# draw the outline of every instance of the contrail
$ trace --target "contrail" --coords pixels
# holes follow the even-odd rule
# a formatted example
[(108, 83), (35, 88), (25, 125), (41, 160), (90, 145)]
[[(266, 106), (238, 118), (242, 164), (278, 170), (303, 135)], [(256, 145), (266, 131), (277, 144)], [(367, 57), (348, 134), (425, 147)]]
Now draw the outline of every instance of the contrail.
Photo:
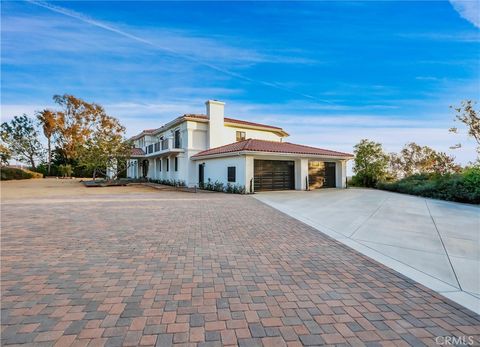
[(119, 35), (169, 53), (189, 60), (235, 78), (243, 80), (251, 83), (255, 83), (291, 93), (316, 101), (332, 104), (330, 101), (317, 98), (311, 95), (305, 94), (282, 86), (277, 83), (253, 79), (226, 69), (222, 68), (186, 54), (182, 53), (171, 48), (163, 46), (151, 41), (119, 29), (111, 25), (102, 22), (75, 11), (51, 4), (44, 1), (28, 0), (26, 1), (37, 6), (42, 7), (54, 12), (76, 19), (80, 21), (103, 29), (115, 33)]

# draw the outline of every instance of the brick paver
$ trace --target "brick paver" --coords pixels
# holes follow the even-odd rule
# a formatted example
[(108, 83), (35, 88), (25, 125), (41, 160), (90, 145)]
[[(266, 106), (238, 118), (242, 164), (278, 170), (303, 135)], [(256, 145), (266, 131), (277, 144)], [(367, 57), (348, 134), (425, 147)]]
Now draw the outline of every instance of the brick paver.
[(306, 346), (331, 345), (436, 346), (436, 336), (472, 337), (475, 345), (479, 343), (480, 319), (474, 313), (323, 235), (317, 231), (249, 197), (220, 194), (160, 192), (153, 197), (109, 195), (106, 187), (104, 197), (68, 199), (57, 201), (3, 203), (2, 208), (2, 232), (1, 257), (2, 293), (1, 344), (37, 344), (43, 346), (166, 346), (173, 345)]

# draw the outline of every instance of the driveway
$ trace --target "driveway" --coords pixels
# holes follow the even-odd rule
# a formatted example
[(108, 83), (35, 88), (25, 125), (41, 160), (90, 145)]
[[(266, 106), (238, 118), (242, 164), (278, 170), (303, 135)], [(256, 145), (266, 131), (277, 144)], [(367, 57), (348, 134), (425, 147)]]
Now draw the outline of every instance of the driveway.
[(249, 196), (238, 196), (219, 193), (185, 193), (136, 187), (83, 188), (78, 182), (50, 181), (24, 182), (26, 189), (16, 195), (9, 189), (21, 190), (18, 185), (2, 182), (1, 233), (1, 345), (56, 346), (237, 346), (296, 346), (343, 345), (366, 346), (433, 346), (446, 341), (445, 336), (454, 336), (467, 343), (480, 344), (480, 317), (471, 311), (328, 237), (313, 228), (270, 207)]
[(376, 190), (360, 189), (327, 189), (307, 192), (291, 191), (283, 192), (259, 193), (255, 195), (257, 199), (305, 223), (374, 259), (431, 288), (475, 311), (480, 313), (480, 208), (476, 206), (435, 200)]

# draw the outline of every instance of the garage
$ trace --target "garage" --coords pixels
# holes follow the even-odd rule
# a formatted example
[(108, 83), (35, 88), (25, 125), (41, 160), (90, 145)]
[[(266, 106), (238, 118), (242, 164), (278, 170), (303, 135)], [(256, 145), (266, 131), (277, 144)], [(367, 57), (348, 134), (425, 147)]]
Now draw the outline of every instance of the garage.
[(332, 188), (336, 187), (336, 166), (335, 162), (309, 161), (308, 171), (309, 185), (309, 189), (326, 188)]
[(294, 173), (294, 168), (295, 166), (294, 161), (261, 160), (260, 160), (254, 159), (254, 191), (291, 190), (295, 188)]

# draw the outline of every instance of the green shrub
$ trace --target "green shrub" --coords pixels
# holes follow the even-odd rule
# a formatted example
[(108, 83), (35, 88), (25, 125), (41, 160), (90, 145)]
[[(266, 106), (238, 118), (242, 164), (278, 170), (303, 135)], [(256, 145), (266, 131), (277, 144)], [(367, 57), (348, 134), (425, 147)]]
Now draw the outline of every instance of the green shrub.
[(480, 204), (480, 168), (469, 168), (459, 174), (431, 175), (422, 174), (418, 175), (413, 175), (391, 183), (381, 182), (377, 184), (377, 188), (379, 189), (420, 196), (451, 201)]
[(64, 177), (71, 177), (73, 172), (72, 165), (68, 164), (64, 165), (59, 165), (59, 167), (58, 167), (60, 175)]
[(39, 178), (43, 178), (43, 174), (24, 169), (7, 167), (2, 167), (1, 166), (0, 171), (1, 180), (17, 180), (26, 179)]
[(226, 185), (223, 183), (218, 181), (212, 182), (210, 178), (208, 178), (206, 183), (203, 184), (203, 188), (199, 187), (205, 190), (206, 190), (236, 194), (244, 194), (247, 192), (246, 191), (245, 187), (240, 185), (228, 183)]
[(159, 184), (172, 186), (179, 187), (184, 187), (186, 186), (185, 181), (181, 180), (169, 179), (153, 179), (149, 178), (148, 181), (149, 182)]
[(356, 175), (354, 175), (347, 181), (347, 185), (350, 187), (363, 187), (363, 183), (361, 179)]
[[(236, 194), (245, 194), (246, 191), (244, 186), (238, 185), (232, 185), (230, 182), (226, 185), (218, 181), (212, 182), (210, 178), (208, 178), (206, 183), (203, 184), (203, 187), (199, 187), (202, 189), (212, 191), (229, 193)], [(148, 182), (159, 184), (168, 185), (178, 187), (185, 187), (186, 185), (185, 181), (181, 180), (169, 179), (148, 179)]]

